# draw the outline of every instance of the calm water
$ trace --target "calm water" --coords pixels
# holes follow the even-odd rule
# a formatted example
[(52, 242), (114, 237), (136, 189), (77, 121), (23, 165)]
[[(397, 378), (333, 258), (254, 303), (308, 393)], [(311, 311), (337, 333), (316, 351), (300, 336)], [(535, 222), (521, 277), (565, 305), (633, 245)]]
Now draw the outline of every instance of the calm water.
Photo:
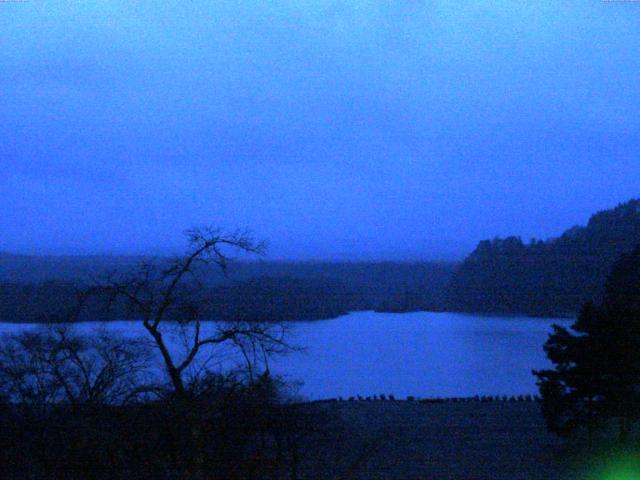
[[(333, 320), (294, 323), (289, 338), (293, 343), (307, 349), (271, 361), (271, 370), (290, 379), (303, 382), (298, 393), (309, 398), (326, 398), (339, 396), (393, 394), (400, 398), (409, 395), (424, 397), (537, 393), (531, 370), (548, 366), (542, 347), (553, 323), (568, 325), (571, 321), (516, 317), (486, 317), (462, 314), (422, 312), (401, 314), (356, 312)], [(112, 322), (108, 323), (81, 323), (78, 328), (88, 331), (95, 328), (113, 329), (129, 335), (143, 334), (142, 328), (138, 322)], [(209, 365), (226, 364), (235, 361), (225, 352), (218, 352)], [(13, 324), (0, 324), (0, 333), (34, 327)], [(180, 337), (176, 334), (173, 338), (174, 350), (180, 350)], [(207, 322), (210, 329), (216, 322)]]

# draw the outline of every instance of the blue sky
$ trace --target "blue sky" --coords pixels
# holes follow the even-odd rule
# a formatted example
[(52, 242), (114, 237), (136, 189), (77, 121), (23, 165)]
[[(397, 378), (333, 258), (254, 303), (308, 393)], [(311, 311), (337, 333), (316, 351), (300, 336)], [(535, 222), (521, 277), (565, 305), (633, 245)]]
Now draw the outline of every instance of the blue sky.
[(0, 3), (0, 250), (30, 253), (163, 253), (182, 246), (181, 232), (192, 225), (212, 224), (225, 228), (248, 228), (269, 242), (271, 258), (320, 259), (434, 259), (462, 257), (481, 239), (516, 234), (526, 238), (555, 236), (576, 223), (585, 223), (591, 213), (640, 195), (640, 3), (587, 1), (364, 1), (119, 1), (53, 2), (32, 0), (22, 3)]

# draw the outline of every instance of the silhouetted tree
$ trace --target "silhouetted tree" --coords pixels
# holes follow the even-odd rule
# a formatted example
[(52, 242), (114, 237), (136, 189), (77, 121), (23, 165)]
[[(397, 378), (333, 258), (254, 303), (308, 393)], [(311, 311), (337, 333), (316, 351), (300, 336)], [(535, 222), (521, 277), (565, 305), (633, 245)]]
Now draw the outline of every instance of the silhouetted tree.
[[(289, 348), (284, 339), (284, 324), (272, 322), (254, 322), (249, 319), (233, 320), (217, 323), (214, 333), (204, 334), (202, 327), (202, 310), (207, 311), (207, 304), (211, 299), (203, 280), (206, 275), (208, 266), (213, 265), (225, 272), (233, 251), (249, 254), (263, 254), (265, 247), (263, 243), (255, 241), (245, 233), (224, 234), (214, 228), (192, 229), (187, 234), (189, 247), (185, 255), (168, 262), (144, 262), (130, 274), (113, 274), (104, 281), (86, 291), (85, 298), (106, 294), (111, 302), (125, 301), (141, 320), (143, 327), (149, 334), (160, 353), (176, 397), (186, 397), (185, 372), (194, 365), (197, 356), (207, 347), (226, 345), (235, 348), (245, 359), (251, 374), (253, 365), (266, 361), (271, 354), (285, 351)], [(179, 325), (185, 351), (180, 357), (169, 348), (165, 335), (168, 324)]]
[(640, 246), (631, 253), (622, 256), (614, 265), (606, 283), (604, 299), (600, 305), (586, 304), (570, 330), (556, 325), (544, 348), (555, 369), (535, 371), (542, 398), (543, 412), (549, 429), (564, 436), (580, 427), (594, 428), (614, 418), (619, 420), (619, 439), (624, 441), (629, 433), (631, 424), (640, 416)]
[(122, 405), (128, 403), (147, 390), (144, 386), (145, 376), (150, 360), (149, 345), (137, 339), (127, 338), (105, 332), (95, 332), (91, 335), (82, 335), (70, 326), (59, 325), (15, 334), (5, 334), (0, 341), (0, 394), (17, 405), (44, 407), (60, 404), (76, 406), (105, 405)]

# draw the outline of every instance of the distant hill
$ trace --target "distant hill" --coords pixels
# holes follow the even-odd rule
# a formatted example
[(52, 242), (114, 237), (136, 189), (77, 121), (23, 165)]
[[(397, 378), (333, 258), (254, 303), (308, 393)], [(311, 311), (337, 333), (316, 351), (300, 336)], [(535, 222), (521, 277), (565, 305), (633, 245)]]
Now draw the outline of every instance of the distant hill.
[[(446, 289), (454, 269), (454, 263), (419, 262), (409, 263), (381, 262), (258, 262), (232, 262), (227, 278), (214, 268), (205, 273), (207, 293), (210, 301), (205, 313), (208, 318), (228, 319), (237, 318), (260, 320), (306, 320), (331, 318), (356, 310), (406, 311), (427, 309), (443, 305)], [(0, 321), (23, 322), (63, 321), (69, 317), (76, 297), (76, 287), (113, 270), (126, 271), (142, 261), (144, 257), (115, 257), (103, 256), (85, 257), (25, 256), (0, 254)], [(104, 311), (103, 302), (96, 302), (86, 309), (82, 319), (126, 319), (132, 316), (122, 308), (116, 308), (108, 313)]]
[[(574, 316), (584, 302), (599, 299), (607, 275), (614, 261), (640, 243), (640, 200), (631, 200), (614, 208), (593, 214), (586, 226), (571, 227), (558, 238), (525, 243), (518, 237), (482, 241), (461, 264), (432, 262), (239, 262), (231, 264), (227, 278), (214, 268), (208, 272), (206, 285), (213, 305), (207, 312), (210, 318), (251, 318), (265, 320), (302, 320), (330, 318), (355, 310), (398, 312), (422, 310), (441, 310), (505, 314), (523, 314), (545, 316)], [(113, 270), (127, 271), (146, 257), (104, 256), (24, 256), (0, 252), (0, 321), (64, 321), (73, 302), (76, 287)], [(107, 319), (128, 317), (123, 310), (105, 314), (96, 303), (88, 312), (89, 318)]]
[(447, 297), (447, 310), (493, 313), (518, 313), (547, 316), (564, 315), (574, 315), (585, 301), (596, 300), (601, 296), (605, 279), (614, 261), (640, 244), (640, 200), (631, 200), (612, 209), (599, 212), (593, 215), (586, 226), (577, 226), (569, 229), (561, 237), (544, 241), (533, 241), (526, 244), (518, 237), (482, 241), (460, 266), (452, 278)]

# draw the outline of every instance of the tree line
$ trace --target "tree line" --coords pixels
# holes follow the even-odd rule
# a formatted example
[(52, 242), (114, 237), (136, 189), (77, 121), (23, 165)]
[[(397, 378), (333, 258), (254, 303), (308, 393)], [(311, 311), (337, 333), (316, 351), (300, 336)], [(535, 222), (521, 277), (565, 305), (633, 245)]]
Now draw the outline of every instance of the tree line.
[[(447, 284), (453, 271), (453, 265), (444, 263), (341, 263), (259, 262), (236, 261), (227, 266), (226, 277), (218, 270), (202, 266), (200, 272), (204, 302), (197, 308), (204, 319), (250, 318), (263, 321), (298, 320), (312, 320), (334, 318), (356, 310), (400, 311), (442, 309)], [(113, 262), (110, 269), (107, 263), (97, 264), (90, 268), (85, 260), (78, 266), (70, 259), (57, 259), (64, 271), (55, 276), (47, 259), (39, 261), (29, 257), (18, 261), (5, 260), (5, 266), (17, 275), (13, 280), (0, 282), (0, 321), (30, 323), (66, 321), (70, 318), (80, 287), (91, 284), (92, 280), (114, 272), (122, 274), (135, 270), (136, 264), (122, 260)], [(109, 309), (105, 308), (105, 298), (99, 295), (86, 301), (79, 318), (84, 321), (121, 319), (138, 319), (138, 312), (129, 310), (125, 304), (112, 302)], [(170, 258), (141, 258), (141, 263), (170, 264)], [(39, 273), (25, 276), (24, 270), (30, 262)]]
[(640, 241), (640, 200), (632, 200), (615, 208), (594, 214), (585, 227), (573, 227), (558, 238), (546, 241), (532, 239), (528, 244), (517, 237), (481, 241), (474, 252), (467, 257), (454, 274), (448, 292), (447, 309), (457, 311), (555, 316), (574, 316), (585, 302), (597, 302), (602, 299), (605, 280), (614, 262), (622, 255), (631, 251)]

